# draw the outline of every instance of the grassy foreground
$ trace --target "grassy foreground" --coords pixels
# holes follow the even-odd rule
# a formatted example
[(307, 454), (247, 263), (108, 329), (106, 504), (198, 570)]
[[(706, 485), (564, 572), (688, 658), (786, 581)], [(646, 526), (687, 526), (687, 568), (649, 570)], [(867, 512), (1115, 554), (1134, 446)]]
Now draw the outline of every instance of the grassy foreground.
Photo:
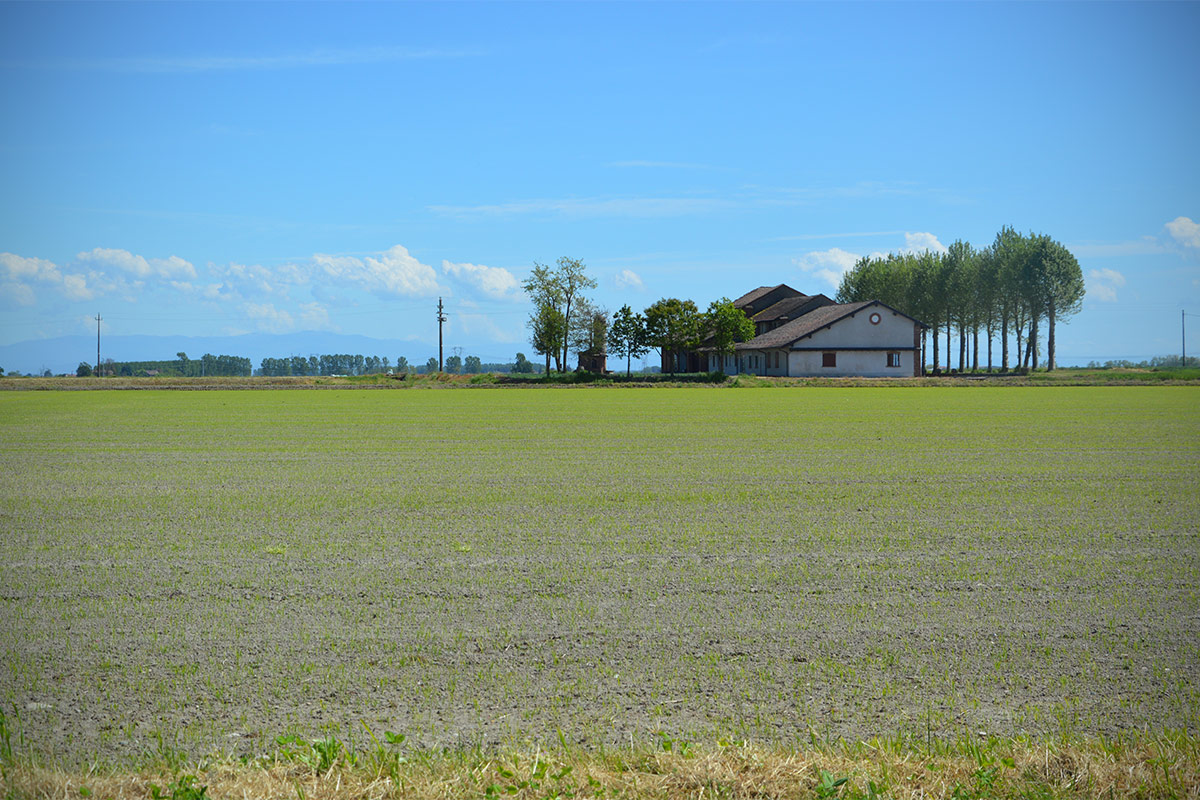
[[(869, 795), (871, 780), (890, 796), (1109, 796), (1195, 795), (1196, 740), (1164, 732), (1200, 730), (1200, 497), (1200, 400), (1194, 387), (948, 389), (737, 391), (716, 388), (443, 392), (7, 392), (0, 396), (0, 700), (13, 756), (2, 759), (7, 789), (20, 796), (144, 795), (187, 796), (182, 776), (193, 774), (212, 796), (321, 796), (480, 796), (513, 788), (527, 796), (699, 796)], [(372, 743), (366, 729), (406, 733), (404, 747)], [(813, 746), (817, 742), (874, 741), (874, 746)]]
[(412, 752), (375, 740), (371, 749), (352, 751), (337, 740), (285, 740), (281, 751), (254, 759), (217, 759), (188, 764), (176, 759), (154, 759), (136, 769), (63, 771), (12, 760), (0, 764), (0, 789), (11, 798), (142, 798), (182, 800), (209, 798), (445, 798), (618, 798), (666, 800), (689, 798), (803, 798), (856, 800), (938, 798), (993, 800), (1046, 798), (1194, 798), (1200, 796), (1200, 741), (1184, 736), (1158, 736), (1122, 743), (1096, 741), (1057, 743), (994, 739), (929, 745), (878, 741), (784, 749), (741, 743), (702, 748), (664, 738), (659, 748), (584, 751), (578, 749)]

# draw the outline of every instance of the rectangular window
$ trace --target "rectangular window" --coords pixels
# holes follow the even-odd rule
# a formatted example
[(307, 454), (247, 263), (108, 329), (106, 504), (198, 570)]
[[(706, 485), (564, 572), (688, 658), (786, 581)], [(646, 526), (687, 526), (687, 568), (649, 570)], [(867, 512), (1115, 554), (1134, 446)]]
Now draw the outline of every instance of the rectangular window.
[(887, 355), (887, 367), (901, 367), (900, 358), (900, 352), (889, 352)]
[(824, 352), (822, 358), (822, 366), (827, 368), (832, 367), (836, 367), (836, 353), (832, 352)]

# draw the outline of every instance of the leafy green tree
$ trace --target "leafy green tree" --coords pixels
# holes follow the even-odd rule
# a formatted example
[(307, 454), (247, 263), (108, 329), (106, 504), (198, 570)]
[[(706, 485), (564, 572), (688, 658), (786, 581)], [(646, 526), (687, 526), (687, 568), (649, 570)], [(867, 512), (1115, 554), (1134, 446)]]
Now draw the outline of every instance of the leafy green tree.
[(992, 246), (993, 257), (996, 261), (998, 292), (998, 310), (1000, 321), (1001, 353), (1001, 371), (1006, 372), (1009, 367), (1009, 328), (1015, 328), (1018, 332), (1018, 363), (1020, 359), (1020, 323), (1023, 319), (1019, 297), (1019, 278), (1026, 251), (1026, 240), (1010, 226), (1004, 226), (997, 234)]
[(395, 370), (398, 373), (407, 373), (411, 371), (409, 363), (405, 356), (399, 356), (396, 361)]
[(534, 369), (533, 363), (529, 360), (523, 352), (517, 352), (515, 360), (512, 369), (513, 372), (519, 374), (529, 374), (533, 373)]
[(631, 374), (631, 358), (643, 356), (649, 349), (645, 319), (641, 314), (634, 313), (629, 305), (625, 305), (614, 314), (612, 324), (609, 331), (609, 342), (614, 354), (627, 359), (627, 377)]
[(711, 343), (717, 354), (723, 357), (733, 355), (737, 343), (747, 341), (755, 336), (755, 324), (748, 318), (743, 310), (734, 306), (733, 302), (726, 296), (711, 303), (704, 317), (703, 327), (711, 336)]
[(1059, 319), (1076, 313), (1080, 310), (1085, 292), (1085, 286), (1081, 268), (1075, 256), (1059, 242), (1051, 240), (1047, 247), (1046, 260), (1044, 265), (1048, 324), (1047, 359), (1047, 371), (1054, 370), (1056, 366), (1056, 324)]
[(568, 338), (570, 346), (581, 358), (598, 356), (605, 353), (609, 333), (608, 314), (606, 310), (597, 307), (586, 298), (581, 297), (577, 303), (570, 327)]
[(974, 319), (974, 292), (975, 250), (970, 244), (961, 240), (956, 240), (949, 247), (943, 257), (943, 270), (945, 278), (945, 291), (947, 295), (947, 368), (951, 368), (950, 335), (952, 326), (957, 325), (959, 342), (958, 367), (959, 372), (965, 371), (966, 361), (967, 331)]
[[(91, 365), (87, 362), (80, 362), (75, 373), (77, 377), (90, 377), (94, 374)], [(0, 374), (2, 374), (1, 370)]]
[(537, 262), (522, 286), (535, 305), (535, 310), (530, 319), (534, 342), (537, 352), (553, 356), (558, 370), (562, 371), (568, 360), (569, 334), (572, 329), (572, 316), (582, 297), (581, 291), (598, 286), (597, 281), (586, 274), (586, 267), (581, 260), (564, 256), (558, 259), (554, 270)]
[(993, 371), (993, 341), (996, 331), (996, 326), (999, 321), (1000, 293), (1000, 284), (999, 263), (992, 245), (979, 252), (976, 274), (976, 300), (978, 307), (980, 324), (984, 327), (987, 347), (987, 363), (986, 368), (989, 373)]
[(468, 374), (478, 374), (482, 372), (482, 363), (480, 358), (476, 356), (467, 356), (464, 363), (464, 372)]
[(566, 338), (567, 327), (565, 319), (559, 309), (547, 304), (542, 304), (537, 306), (529, 321), (531, 332), (531, 343), (536, 353), (544, 356), (546, 361), (546, 375), (550, 373), (550, 363), (553, 356), (557, 370), (562, 372), (562, 348)]
[(664, 363), (668, 364), (668, 370), (671, 374), (675, 373), (680, 354), (696, 347), (700, 344), (703, 319), (693, 301), (674, 298), (663, 298), (645, 310), (647, 337), (647, 343), (660, 349)]
[(433, 357), (430, 357), (425, 364), (424, 370), (426, 374), (436, 374), (439, 370), (439, 366), (437, 358)]
[(463, 361), (461, 356), (453, 355), (445, 359), (445, 372), (452, 374), (458, 374), (462, 372)]

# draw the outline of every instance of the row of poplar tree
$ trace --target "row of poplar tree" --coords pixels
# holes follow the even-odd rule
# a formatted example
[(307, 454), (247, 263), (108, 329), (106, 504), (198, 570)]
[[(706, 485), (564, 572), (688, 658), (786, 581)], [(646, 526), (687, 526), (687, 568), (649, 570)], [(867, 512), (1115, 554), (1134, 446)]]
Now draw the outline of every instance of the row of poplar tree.
[(1045, 234), (1023, 234), (1005, 226), (990, 245), (980, 250), (963, 241), (955, 241), (945, 253), (923, 252), (861, 258), (842, 278), (835, 300), (842, 303), (878, 300), (929, 325), (932, 335), (932, 358), (935, 372), (940, 371), (939, 338), (945, 333), (945, 370), (952, 369), (951, 336), (958, 332), (958, 371), (980, 370), (980, 335), (986, 343), (986, 370), (993, 370), (993, 341), (1000, 339), (1000, 370), (1010, 369), (1010, 340), (1016, 339), (1015, 369), (1037, 369), (1042, 323), (1046, 325), (1046, 369), (1055, 369), (1055, 337), (1057, 324), (1080, 310), (1086, 287), (1078, 260), (1060, 243)]

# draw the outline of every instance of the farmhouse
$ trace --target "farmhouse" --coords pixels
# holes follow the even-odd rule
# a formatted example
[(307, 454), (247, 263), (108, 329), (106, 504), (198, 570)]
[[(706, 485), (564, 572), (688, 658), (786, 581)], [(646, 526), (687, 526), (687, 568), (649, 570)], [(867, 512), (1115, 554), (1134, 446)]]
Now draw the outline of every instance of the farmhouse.
[(822, 294), (808, 296), (784, 284), (772, 287), (760, 287), (733, 301), (755, 324), (755, 338), (737, 345), (734, 355), (720, 355), (710, 346), (702, 346), (693, 354), (687, 354), (690, 367), (694, 356), (696, 369), (774, 376), (846, 376), (885, 377), (918, 376), (923, 374), (922, 335), (927, 326), (879, 301), (839, 304)]

